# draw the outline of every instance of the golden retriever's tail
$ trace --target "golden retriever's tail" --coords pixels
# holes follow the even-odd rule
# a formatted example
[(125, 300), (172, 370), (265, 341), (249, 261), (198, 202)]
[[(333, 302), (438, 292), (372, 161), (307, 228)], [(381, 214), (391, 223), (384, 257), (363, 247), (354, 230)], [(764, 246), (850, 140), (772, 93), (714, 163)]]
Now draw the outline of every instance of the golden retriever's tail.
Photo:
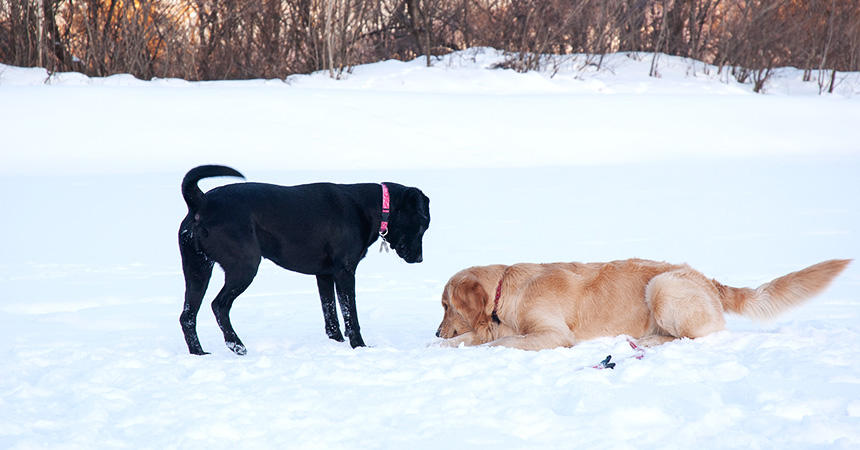
[(766, 283), (755, 289), (747, 288), (737, 288), (726, 286), (714, 281), (720, 295), (724, 310), (758, 319), (768, 319), (807, 300), (823, 291), (837, 275), (839, 275), (852, 260), (848, 259), (835, 259), (822, 262), (778, 278)]

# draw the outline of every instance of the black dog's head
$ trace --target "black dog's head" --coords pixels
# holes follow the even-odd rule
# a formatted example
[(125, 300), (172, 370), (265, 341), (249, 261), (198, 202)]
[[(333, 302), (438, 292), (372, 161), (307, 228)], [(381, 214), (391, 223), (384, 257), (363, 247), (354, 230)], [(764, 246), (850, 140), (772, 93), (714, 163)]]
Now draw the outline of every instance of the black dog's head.
[(420, 189), (409, 187), (403, 187), (397, 198), (392, 198), (389, 232), (385, 238), (400, 257), (409, 263), (419, 263), (423, 261), (422, 242), (423, 236), (430, 224), (429, 199)]

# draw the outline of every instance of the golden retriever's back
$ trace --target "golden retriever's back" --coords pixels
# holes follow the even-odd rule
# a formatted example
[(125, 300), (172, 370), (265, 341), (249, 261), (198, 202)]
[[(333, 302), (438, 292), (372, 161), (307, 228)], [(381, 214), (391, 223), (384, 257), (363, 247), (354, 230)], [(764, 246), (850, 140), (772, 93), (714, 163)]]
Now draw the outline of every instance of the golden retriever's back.
[[(684, 266), (638, 259), (630, 259), (603, 263), (579, 263), (517, 264), (506, 269), (502, 291), (513, 287), (518, 298), (519, 316), (529, 315), (529, 311), (556, 311), (562, 314), (568, 327), (576, 332), (577, 341), (620, 334), (639, 336), (646, 334), (653, 325), (645, 298), (646, 286), (654, 276)], [(521, 323), (542, 323), (541, 319)], [(523, 329), (527, 333), (533, 330)]]

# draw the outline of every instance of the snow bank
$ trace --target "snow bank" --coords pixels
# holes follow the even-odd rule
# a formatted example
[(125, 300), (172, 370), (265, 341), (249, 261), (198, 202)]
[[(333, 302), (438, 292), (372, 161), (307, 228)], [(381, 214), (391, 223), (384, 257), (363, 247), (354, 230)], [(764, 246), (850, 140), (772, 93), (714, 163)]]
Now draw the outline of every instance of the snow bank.
[[(661, 78), (648, 78), (649, 57), (630, 54), (609, 55), (603, 62), (604, 71), (577, 70), (586, 60), (571, 60), (556, 73), (525, 73), (488, 69), (502, 57), (490, 49), (450, 54), (427, 69), (420, 60), (406, 62), (388, 61), (355, 68), (344, 80), (333, 80), (323, 73), (287, 79), (192, 83), (175, 80), (139, 81), (124, 75), (91, 80), (78, 74), (55, 74), (46, 85), (44, 70), (0, 67), (0, 123), (7, 127), (0, 173), (82, 173), (181, 170), (207, 159), (254, 169), (319, 170), (548, 166), (777, 155), (813, 155), (839, 157), (858, 152), (857, 139), (847, 139), (860, 119), (857, 95), (818, 96), (815, 83), (801, 81), (799, 70), (780, 69), (770, 95), (758, 95), (701, 63), (665, 56), (661, 58)], [(850, 91), (859, 87), (855, 73), (840, 85)]]

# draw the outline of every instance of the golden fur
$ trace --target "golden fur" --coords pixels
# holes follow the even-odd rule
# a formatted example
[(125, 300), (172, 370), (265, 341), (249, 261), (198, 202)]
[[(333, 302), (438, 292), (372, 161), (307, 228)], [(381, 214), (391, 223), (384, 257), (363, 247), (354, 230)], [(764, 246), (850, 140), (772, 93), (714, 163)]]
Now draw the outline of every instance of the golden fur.
[[(725, 328), (724, 311), (761, 319), (771, 317), (823, 291), (852, 260), (829, 260), (776, 279), (755, 289), (730, 287), (708, 278), (688, 266), (638, 259), (603, 263), (569, 263), (498, 265), (472, 267), (458, 272), (447, 283), (442, 294), (444, 316), (437, 333), (448, 346), (489, 344), (532, 350), (572, 346), (581, 341), (605, 336), (626, 335), (639, 339), (642, 345), (657, 345), (680, 337), (697, 338)], [(497, 312), (498, 322), (492, 319), (496, 289), (501, 286)]]

